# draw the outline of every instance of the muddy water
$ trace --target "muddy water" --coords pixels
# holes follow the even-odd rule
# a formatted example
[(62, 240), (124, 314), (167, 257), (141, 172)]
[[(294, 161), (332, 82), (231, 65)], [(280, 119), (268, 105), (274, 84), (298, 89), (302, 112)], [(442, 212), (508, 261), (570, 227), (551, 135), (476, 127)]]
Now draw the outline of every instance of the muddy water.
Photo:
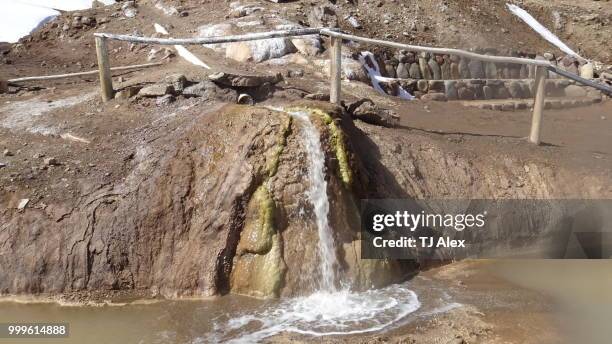
[(537, 291), (553, 300), (554, 308), (552, 315), (560, 325), (560, 330), (567, 343), (579, 343), (605, 344), (612, 343), (612, 328), (611, 324), (612, 314), (612, 260), (509, 260), (493, 262), (489, 268), (495, 274), (521, 287)]
[[(266, 338), (270, 339), (277, 335), (298, 335), (305, 340), (316, 340), (327, 334), (324, 338), (343, 338), (360, 333), (382, 333), (414, 321), (461, 306), (452, 301), (442, 288), (432, 288), (430, 280), (417, 277), (411, 281), (380, 290), (361, 293), (344, 293), (344, 299), (335, 294), (308, 296), (300, 299), (276, 300), (260, 300), (234, 295), (225, 296), (208, 300), (141, 302), (119, 305), (89, 306), (63, 306), (56, 303), (22, 303), (6, 301), (0, 302), (0, 323), (11, 322), (68, 322), (70, 327), (70, 337), (66, 339), (53, 339), (53, 343), (208, 343), (223, 342), (252, 343)], [(40, 343), (40, 340), (20, 339), (18, 343)], [(12, 341), (0, 339), (0, 343), (8, 343)]]

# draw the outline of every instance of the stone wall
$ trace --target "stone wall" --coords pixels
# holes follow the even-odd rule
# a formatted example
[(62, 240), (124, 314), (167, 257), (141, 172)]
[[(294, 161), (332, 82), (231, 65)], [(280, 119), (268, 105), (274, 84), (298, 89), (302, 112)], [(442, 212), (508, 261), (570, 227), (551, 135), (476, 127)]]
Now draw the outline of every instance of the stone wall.
[[(535, 83), (533, 79), (470, 79), (448, 80), (398, 79), (379, 83), (388, 95), (397, 96), (399, 87), (424, 100), (436, 100), (440, 101), (453, 100), (480, 100), (503, 99), (524, 99), (533, 98), (535, 89)], [(546, 96), (551, 97), (581, 98), (602, 99), (601, 92), (589, 87), (580, 85), (571, 80), (565, 79), (551, 79), (546, 82)]]
[[(426, 53), (417, 53), (404, 50), (400, 50), (397, 54), (391, 57), (387, 54), (377, 57), (383, 75), (388, 77), (404, 79), (447, 80), (470, 79), (533, 79), (535, 75), (535, 67), (531, 66), (503, 63), (484, 62), (479, 60), (473, 60), (454, 55), (442, 55)], [(572, 56), (565, 56), (557, 59), (553, 54), (546, 53), (541, 56), (534, 54), (515, 52), (499, 52), (495, 50), (487, 49), (476, 52), (491, 55), (500, 55), (529, 58), (541, 60), (547, 60), (565, 70), (589, 78), (593, 78), (592, 65), (587, 65), (580, 66), (579, 62)], [(559, 78), (556, 74), (549, 72), (549, 78)]]

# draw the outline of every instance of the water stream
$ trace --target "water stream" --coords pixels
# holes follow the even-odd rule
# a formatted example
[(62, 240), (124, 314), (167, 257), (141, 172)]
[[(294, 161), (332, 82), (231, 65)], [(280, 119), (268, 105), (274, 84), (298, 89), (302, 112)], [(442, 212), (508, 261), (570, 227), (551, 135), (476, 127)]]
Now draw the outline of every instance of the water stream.
[(251, 311), (237, 316), (219, 319), (215, 324), (215, 331), (195, 342), (200, 343), (210, 342), (253, 343), (275, 335), (290, 333), (309, 336), (346, 335), (380, 331), (401, 320), (421, 307), (416, 293), (402, 285), (393, 285), (385, 288), (360, 292), (351, 291), (348, 285), (342, 282), (338, 288), (336, 271), (337, 261), (333, 232), (328, 220), (330, 206), (327, 194), (327, 183), (325, 179), (325, 155), (321, 147), (319, 132), (310, 119), (310, 113), (306, 111), (289, 112), (302, 125), (301, 138), (307, 154), (309, 190), (306, 195), (313, 208), (319, 237), (320, 276), (313, 276), (314, 284), (318, 286), (318, 290), (309, 296), (287, 299), (256, 311)]

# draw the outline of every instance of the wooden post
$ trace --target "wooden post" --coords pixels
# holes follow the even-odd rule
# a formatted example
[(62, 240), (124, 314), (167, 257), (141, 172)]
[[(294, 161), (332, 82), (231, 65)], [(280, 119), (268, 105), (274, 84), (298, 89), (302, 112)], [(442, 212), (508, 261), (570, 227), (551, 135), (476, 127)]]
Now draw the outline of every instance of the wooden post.
[(100, 82), (102, 100), (105, 102), (113, 99), (113, 89), (111, 73), (109, 60), (107, 46), (106, 38), (102, 37), (95, 37), (95, 42), (96, 48)]
[(542, 117), (542, 113), (544, 108), (545, 102), (545, 97), (546, 79), (547, 69), (542, 66), (537, 66), (535, 76), (535, 93), (533, 109), (532, 122), (530, 134), (529, 139), (530, 142), (536, 144), (540, 144), (540, 134)]
[(341, 97), (341, 44), (342, 40), (341, 38), (331, 37), (330, 68), (330, 102), (334, 104), (340, 105)]

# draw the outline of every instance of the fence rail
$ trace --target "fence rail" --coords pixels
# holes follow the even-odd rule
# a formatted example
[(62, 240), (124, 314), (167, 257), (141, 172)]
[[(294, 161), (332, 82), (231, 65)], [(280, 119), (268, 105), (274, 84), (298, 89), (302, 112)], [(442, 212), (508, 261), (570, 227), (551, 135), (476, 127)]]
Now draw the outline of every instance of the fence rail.
[(303, 28), (299, 29), (282, 30), (241, 35), (189, 38), (184, 39), (144, 37), (103, 33), (94, 33), (95, 39), (100, 78), (102, 101), (107, 101), (113, 98), (113, 90), (110, 65), (108, 57), (107, 40), (114, 40), (145, 44), (172, 45), (191, 45), (229, 43), (284, 37), (296, 37), (310, 35), (321, 35), (330, 37), (331, 41), (330, 58), (330, 102), (340, 105), (341, 97), (341, 45), (343, 39), (358, 42), (412, 51), (455, 55), (476, 60), (492, 62), (518, 64), (535, 66), (535, 91), (533, 113), (529, 141), (535, 144), (540, 144), (540, 131), (542, 124), (542, 112), (544, 108), (546, 77), (549, 70), (588, 86), (596, 88), (612, 95), (612, 88), (591, 81), (559, 69), (547, 61), (515, 57), (484, 55), (457, 49), (418, 46), (368, 38), (346, 34), (336, 29), (322, 28)]

